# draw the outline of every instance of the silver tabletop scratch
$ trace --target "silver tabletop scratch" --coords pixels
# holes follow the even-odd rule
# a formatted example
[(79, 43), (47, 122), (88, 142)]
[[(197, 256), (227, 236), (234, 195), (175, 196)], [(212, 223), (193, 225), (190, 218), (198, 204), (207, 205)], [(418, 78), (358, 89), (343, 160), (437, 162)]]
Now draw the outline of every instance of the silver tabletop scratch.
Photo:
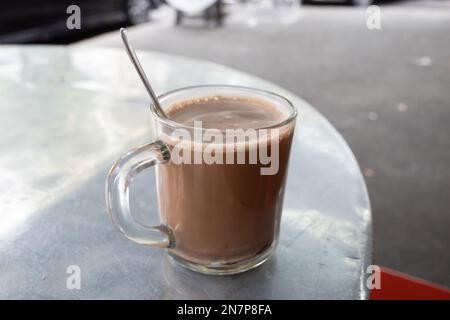
[[(130, 148), (153, 140), (147, 96), (124, 52), (113, 49), (33, 46), (2, 46), (0, 53), (0, 298), (86, 299), (133, 298), (156, 299), (362, 299), (368, 296), (366, 267), (371, 263), (372, 245), (370, 203), (360, 170), (349, 147), (328, 121), (304, 101), (275, 85), (252, 76), (215, 64), (162, 54), (140, 52), (140, 57), (159, 93), (182, 86), (202, 84), (233, 84), (256, 87), (277, 92), (291, 99), (298, 108), (299, 114), (290, 167), (279, 245), (273, 258), (260, 267), (242, 274), (222, 277), (201, 275), (172, 264), (163, 251), (136, 245), (123, 238), (113, 227), (106, 213), (104, 199), (104, 185), (107, 171), (116, 158)], [(141, 222), (148, 224), (156, 222), (154, 174), (150, 171), (139, 176), (132, 190), (132, 206)], [(66, 285), (70, 265), (80, 266), (81, 274), (81, 290), (69, 290)]]

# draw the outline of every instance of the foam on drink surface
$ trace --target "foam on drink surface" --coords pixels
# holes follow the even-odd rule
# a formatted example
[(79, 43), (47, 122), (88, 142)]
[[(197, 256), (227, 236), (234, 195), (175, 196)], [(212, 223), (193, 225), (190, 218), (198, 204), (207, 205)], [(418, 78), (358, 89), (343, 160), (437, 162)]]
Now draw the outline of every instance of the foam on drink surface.
[(285, 119), (289, 116), (275, 105), (265, 100), (252, 98), (241, 97), (211, 96), (182, 101), (171, 105), (166, 112), (171, 120), (187, 126), (194, 126), (194, 121), (201, 121), (203, 128), (210, 129), (256, 129), (268, 127), (277, 124)]

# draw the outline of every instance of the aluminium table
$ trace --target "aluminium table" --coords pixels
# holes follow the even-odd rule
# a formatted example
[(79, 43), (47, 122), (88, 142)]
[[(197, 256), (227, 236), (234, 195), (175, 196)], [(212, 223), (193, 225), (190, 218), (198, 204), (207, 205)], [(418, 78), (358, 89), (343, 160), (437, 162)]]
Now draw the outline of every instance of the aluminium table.
[[(124, 51), (115, 49), (53, 46), (1, 46), (0, 54), (0, 299), (334, 299), (366, 299), (369, 292), (366, 285), (367, 266), (371, 264), (372, 252), (371, 209), (363, 177), (351, 151), (343, 139), (324, 117), (304, 101), (276, 85), (250, 75), (216, 64), (153, 52), (140, 52), (139, 56), (158, 93), (185, 86), (204, 84), (231, 84), (255, 87), (280, 93), (290, 99), (297, 107), (299, 114), (292, 150), (279, 245), (274, 256), (262, 266), (248, 272), (231, 276), (208, 276), (192, 272), (176, 265), (160, 250), (137, 245), (127, 240), (113, 227), (106, 213), (104, 191), (106, 174), (113, 162), (129, 148), (150, 142), (153, 138), (147, 96)], [(156, 223), (154, 172), (147, 170), (138, 177), (132, 188), (132, 206), (140, 221), (147, 224)], [(74, 265), (80, 270), (81, 289), (68, 289), (67, 280)]]

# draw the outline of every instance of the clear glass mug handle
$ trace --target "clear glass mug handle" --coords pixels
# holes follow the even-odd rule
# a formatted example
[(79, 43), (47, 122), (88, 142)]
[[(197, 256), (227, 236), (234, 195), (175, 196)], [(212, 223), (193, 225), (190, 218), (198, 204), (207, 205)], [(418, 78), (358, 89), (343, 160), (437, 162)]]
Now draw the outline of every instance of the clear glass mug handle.
[(117, 161), (110, 170), (107, 178), (106, 189), (106, 202), (109, 215), (114, 224), (125, 237), (134, 242), (152, 247), (163, 248), (171, 247), (174, 243), (172, 234), (169, 228), (162, 224), (158, 226), (148, 227), (138, 223), (132, 215), (130, 208), (129, 197), (129, 188), (135, 176), (144, 169), (160, 164), (168, 163), (170, 156), (170, 152), (167, 146), (161, 141), (156, 141), (144, 146), (131, 150)]

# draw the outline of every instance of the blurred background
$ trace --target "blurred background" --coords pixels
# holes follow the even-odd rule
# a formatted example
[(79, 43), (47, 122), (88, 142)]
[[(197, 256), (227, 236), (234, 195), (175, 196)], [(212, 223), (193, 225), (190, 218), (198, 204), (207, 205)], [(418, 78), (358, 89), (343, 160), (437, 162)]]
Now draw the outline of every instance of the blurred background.
[[(68, 44), (95, 36), (118, 28), (122, 26), (130, 26), (153, 22), (158, 23), (164, 21), (178, 25), (185, 23), (193, 25), (216, 26), (223, 26), (223, 20), (233, 23), (240, 22), (251, 27), (268, 20), (285, 24), (293, 21), (302, 12), (297, 12), (302, 4), (306, 10), (321, 7), (325, 11), (334, 10), (336, 11), (351, 7), (365, 8), (370, 5), (375, 5), (391, 7), (406, 11), (410, 8), (435, 9), (450, 10), (449, 0), (191, 0), (98, 0), (94, 1), (84, 0), (29, 0), (9, 1), (1, 0), (0, 21), (2, 25), (0, 32), (0, 44), (25, 43)], [(72, 5), (76, 5), (80, 8), (82, 16), (82, 28), (69, 30), (66, 26), (67, 18), (71, 12), (67, 12), (67, 8)]]
[[(450, 287), (450, 18), (450, 0), (400, 0), (396, 1), (346, 0), (327, 1), (259, 0), (236, 1), (194, 0), (79, 0), (24, 0), (8, 1), (0, 0), (0, 44), (63, 44), (73, 46), (101, 46), (122, 47), (117, 31), (121, 26), (129, 26), (129, 35), (137, 49), (157, 51), (207, 60), (242, 70), (281, 85), (306, 100), (327, 117), (347, 141), (355, 154), (365, 177), (372, 203), (374, 231), (374, 262)], [(81, 9), (81, 29), (67, 29), (68, 7), (74, 4)], [(301, 116), (297, 130), (301, 130)]]

